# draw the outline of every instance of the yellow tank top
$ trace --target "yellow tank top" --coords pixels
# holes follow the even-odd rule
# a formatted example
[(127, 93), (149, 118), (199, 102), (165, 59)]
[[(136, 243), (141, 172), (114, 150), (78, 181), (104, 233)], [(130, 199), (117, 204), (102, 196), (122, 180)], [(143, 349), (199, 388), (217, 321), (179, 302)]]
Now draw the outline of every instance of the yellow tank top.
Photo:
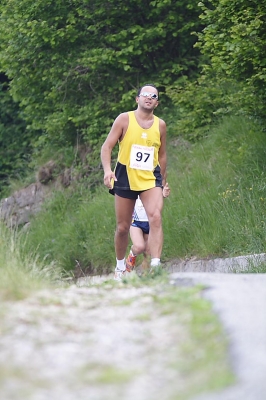
[(140, 191), (149, 189), (153, 187), (161, 185), (161, 181), (160, 168), (158, 158), (158, 153), (161, 143), (159, 125), (159, 118), (154, 115), (154, 121), (151, 127), (147, 129), (143, 129), (137, 122), (134, 111), (128, 112), (129, 120), (128, 128), (123, 139), (119, 144), (119, 150), (116, 168), (115, 171), (117, 182), (115, 182), (115, 186), (122, 190), (129, 190)]

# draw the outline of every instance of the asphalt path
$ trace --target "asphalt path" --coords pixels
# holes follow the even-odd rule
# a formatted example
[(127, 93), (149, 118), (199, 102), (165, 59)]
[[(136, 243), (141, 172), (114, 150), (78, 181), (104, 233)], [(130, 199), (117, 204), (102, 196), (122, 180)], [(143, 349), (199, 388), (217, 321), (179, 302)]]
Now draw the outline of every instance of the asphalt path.
[(206, 299), (210, 300), (213, 305), (213, 309), (218, 315), (223, 326), (229, 341), (229, 355), (234, 372), (236, 376), (236, 383), (232, 386), (218, 393), (206, 393), (195, 398), (195, 400), (262, 400), (266, 399), (266, 274), (228, 273), (190, 272), (178, 272), (170, 274), (171, 281), (178, 285), (187, 285), (202, 284), (207, 288), (203, 292)]

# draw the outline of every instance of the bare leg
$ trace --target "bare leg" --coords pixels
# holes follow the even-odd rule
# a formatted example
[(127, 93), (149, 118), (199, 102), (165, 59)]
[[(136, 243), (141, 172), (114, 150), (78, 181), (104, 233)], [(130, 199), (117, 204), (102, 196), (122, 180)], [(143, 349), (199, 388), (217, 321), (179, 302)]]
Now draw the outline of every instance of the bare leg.
[(130, 227), (130, 236), (132, 241), (132, 245), (131, 249), (134, 255), (138, 255), (144, 252), (146, 247), (146, 244), (144, 239), (144, 235), (141, 229), (137, 227), (131, 226)]
[(162, 190), (160, 187), (156, 187), (141, 193), (140, 197), (143, 204), (149, 220), (150, 229), (148, 241), (148, 245), (150, 252), (152, 258), (159, 258), (160, 260), (162, 250), (163, 242), (162, 218), (163, 200)]
[(123, 198), (119, 196), (115, 195), (115, 202), (116, 224), (116, 228), (114, 240), (115, 244), (115, 249), (117, 260), (121, 260), (125, 258), (129, 237), (129, 232), (130, 226), (132, 219), (132, 215), (135, 203), (136, 200)]
[(148, 269), (149, 268), (150, 260), (150, 252), (148, 246), (148, 234), (144, 234), (145, 246), (145, 250), (143, 254), (144, 258), (143, 257), (143, 261), (141, 265), (141, 270), (144, 271)]
[(144, 255), (146, 258), (149, 254), (150, 256), (150, 252), (149, 248), (148, 243), (149, 234), (144, 233), (143, 235), (145, 243), (145, 248)]

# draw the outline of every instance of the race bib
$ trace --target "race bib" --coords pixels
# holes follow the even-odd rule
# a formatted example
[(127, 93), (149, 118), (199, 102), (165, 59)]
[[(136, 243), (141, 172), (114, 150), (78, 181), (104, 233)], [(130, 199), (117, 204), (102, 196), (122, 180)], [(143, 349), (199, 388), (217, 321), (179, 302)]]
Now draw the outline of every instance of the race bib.
[(131, 148), (130, 157), (130, 167), (134, 169), (153, 171), (154, 147), (150, 147), (138, 145), (133, 144)]

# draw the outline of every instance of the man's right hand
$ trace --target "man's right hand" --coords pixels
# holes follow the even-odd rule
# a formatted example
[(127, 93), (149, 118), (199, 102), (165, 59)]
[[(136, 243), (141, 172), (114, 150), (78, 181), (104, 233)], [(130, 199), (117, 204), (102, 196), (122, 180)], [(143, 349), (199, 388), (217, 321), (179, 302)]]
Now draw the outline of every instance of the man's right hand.
[(169, 196), (170, 194), (170, 189), (168, 185), (168, 183), (166, 183), (163, 188), (163, 196), (164, 198)]
[(114, 181), (117, 181), (116, 177), (113, 171), (111, 171), (109, 172), (104, 174), (104, 184), (108, 189), (112, 189), (114, 184)]

